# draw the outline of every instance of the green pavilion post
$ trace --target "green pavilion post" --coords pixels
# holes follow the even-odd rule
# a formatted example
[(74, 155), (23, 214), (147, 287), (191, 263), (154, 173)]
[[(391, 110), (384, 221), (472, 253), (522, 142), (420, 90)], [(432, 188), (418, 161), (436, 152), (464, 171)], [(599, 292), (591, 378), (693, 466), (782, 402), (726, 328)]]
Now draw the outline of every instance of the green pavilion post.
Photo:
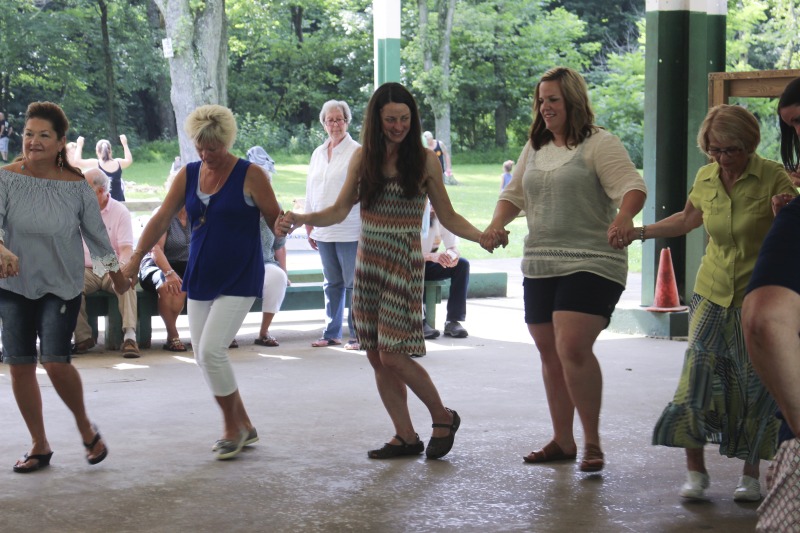
[(401, 0), (373, 0), (374, 42), (374, 80), (375, 88), (386, 82), (400, 82), (400, 41), (401, 19)]

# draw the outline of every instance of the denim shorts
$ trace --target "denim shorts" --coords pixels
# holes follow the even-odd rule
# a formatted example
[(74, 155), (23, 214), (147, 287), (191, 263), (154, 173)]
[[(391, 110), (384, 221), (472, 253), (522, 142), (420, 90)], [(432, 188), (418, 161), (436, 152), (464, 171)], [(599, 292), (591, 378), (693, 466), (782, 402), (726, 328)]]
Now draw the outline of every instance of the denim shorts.
[(59, 362), (68, 364), (71, 360), (71, 340), (80, 309), (82, 294), (70, 300), (64, 300), (52, 294), (47, 294), (35, 300), (29, 299), (16, 293), (0, 289), (0, 317), (2, 321), (3, 362), (7, 364), (35, 364), (37, 360), (37, 337), (38, 337), (42, 363)]

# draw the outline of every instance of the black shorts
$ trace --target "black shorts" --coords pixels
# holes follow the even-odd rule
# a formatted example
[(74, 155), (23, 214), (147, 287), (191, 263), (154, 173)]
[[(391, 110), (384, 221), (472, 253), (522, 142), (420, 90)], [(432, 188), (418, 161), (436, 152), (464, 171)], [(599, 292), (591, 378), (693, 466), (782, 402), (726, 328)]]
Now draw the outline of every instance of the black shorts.
[(778, 286), (787, 288), (800, 294), (800, 219), (800, 196), (781, 209), (762, 244), (746, 293), (763, 286)]
[[(140, 265), (139, 280), (141, 286), (145, 291), (156, 293), (161, 286), (166, 280), (164, 274), (156, 265), (151, 256), (147, 256), (142, 261)], [(170, 261), (170, 264), (177, 275), (183, 278), (188, 263), (181, 261)]]
[(524, 292), (525, 320), (526, 324), (542, 324), (552, 322), (553, 311), (570, 311), (602, 316), (609, 320), (624, 289), (622, 285), (592, 273), (579, 272), (571, 275), (545, 278), (525, 278), (523, 284)]

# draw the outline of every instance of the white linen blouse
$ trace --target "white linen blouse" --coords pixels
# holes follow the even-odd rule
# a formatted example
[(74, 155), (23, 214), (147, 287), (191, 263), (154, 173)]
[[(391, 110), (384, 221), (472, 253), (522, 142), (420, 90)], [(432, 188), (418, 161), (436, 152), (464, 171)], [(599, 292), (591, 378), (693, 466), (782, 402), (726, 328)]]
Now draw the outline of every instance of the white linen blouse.
[[(334, 204), (344, 184), (352, 155), (360, 145), (347, 133), (345, 138), (333, 149), (330, 162), (327, 157), (327, 150), (331, 140), (327, 140), (313, 152), (309, 166), (306, 188), (305, 212), (316, 212)], [(361, 224), (360, 206), (355, 205), (341, 223), (326, 227), (315, 227), (312, 231), (310, 237), (321, 242), (354, 242), (359, 240)]]
[(0, 280), (0, 288), (19, 294), (29, 299), (38, 299), (49, 292), (65, 300), (71, 300), (80, 294), (84, 287), (84, 257), (81, 236), (90, 250), (95, 271), (100, 275), (109, 270), (116, 271), (119, 267), (116, 255), (110, 243), (95, 193), (85, 180), (65, 181), (36, 178), (0, 169), (0, 239), (9, 250), (19, 258), (19, 275)]

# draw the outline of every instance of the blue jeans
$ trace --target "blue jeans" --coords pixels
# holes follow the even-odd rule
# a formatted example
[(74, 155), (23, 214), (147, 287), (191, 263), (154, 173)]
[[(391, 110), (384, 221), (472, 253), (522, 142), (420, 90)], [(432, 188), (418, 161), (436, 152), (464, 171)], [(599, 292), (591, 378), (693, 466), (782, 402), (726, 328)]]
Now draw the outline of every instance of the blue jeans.
[(352, 323), (352, 316), (350, 310), (352, 295), (356, 256), (358, 242), (326, 242), (316, 241), (322, 264), (324, 280), (324, 291), (326, 310), (326, 327), (323, 333), (323, 339), (342, 339), (343, 315), (345, 305), (348, 310), (348, 328), (351, 339), (357, 339), (357, 335)]
[(466, 258), (459, 258), (458, 262), (454, 267), (446, 268), (438, 263), (426, 261), (424, 279), (427, 281), (435, 281), (449, 279), (451, 280), (449, 295), (447, 301), (447, 322), (464, 321), (466, 317), (466, 303), (469, 281), (470, 264)]
[(71, 360), (71, 341), (82, 299), (81, 294), (70, 300), (64, 300), (49, 293), (37, 299), (32, 300), (13, 292), (0, 289), (0, 317), (2, 321), (3, 361), (7, 364), (35, 364), (37, 360), (37, 351), (36, 342), (38, 336), (42, 363), (56, 362), (68, 364)]

